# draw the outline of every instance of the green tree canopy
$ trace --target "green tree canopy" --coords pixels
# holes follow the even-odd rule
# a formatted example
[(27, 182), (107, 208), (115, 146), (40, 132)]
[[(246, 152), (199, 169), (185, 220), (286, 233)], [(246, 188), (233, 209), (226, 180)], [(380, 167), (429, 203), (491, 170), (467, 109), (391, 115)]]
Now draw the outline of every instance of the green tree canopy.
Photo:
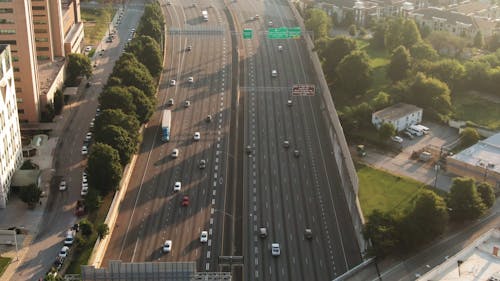
[(448, 202), (448, 206), (451, 210), (450, 215), (453, 220), (460, 221), (476, 219), (483, 214), (486, 208), (481, 199), (478, 193), (473, 179), (469, 178), (455, 178), (453, 181), (452, 186), (450, 190)]
[(79, 76), (85, 76), (88, 80), (92, 74), (92, 67), (90, 59), (86, 56), (82, 54), (74, 53), (68, 54), (68, 62), (66, 70), (68, 82), (71, 84), (74, 84)]
[(371, 46), (376, 49), (384, 49), (385, 47), (385, 34), (388, 27), (388, 22), (384, 19), (377, 21), (373, 28), (372, 29), (372, 37), (370, 40), (370, 46)]
[(383, 213), (378, 210), (375, 210), (369, 215), (367, 223), (363, 226), (363, 236), (371, 241), (371, 245), (368, 249), (368, 254), (371, 256), (383, 257), (389, 255), (395, 250), (399, 243), (399, 233), (397, 225), (397, 222), (394, 217), (387, 213)]
[(351, 24), (353, 25), (350, 25), (348, 29), (349, 35), (353, 36), (357, 36), (356, 35), (358, 31), (357, 26), (355, 24)]
[(154, 110), (156, 99), (148, 98), (144, 93), (144, 92), (135, 87), (131, 86), (127, 88), (127, 89), (132, 96), (136, 109), (136, 114), (138, 119), (140, 123), (146, 123), (152, 115)]
[(477, 48), (483, 48), (485, 44), (484, 38), (481, 32), (482, 31), (478, 31), (474, 37), (473, 42), (473, 46)]
[(132, 113), (130, 112), (136, 113), (136, 107), (134, 103), (133, 98), (130, 92), (124, 87), (115, 86), (107, 88), (103, 91), (99, 97), (99, 101), (101, 110), (112, 109), (119, 109), (125, 112)]
[(144, 36), (148, 36), (154, 39), (157, 43), (161, 43), (162, 40), (163, 26), (161, 23), (156, 20), (151, 18), (143, 17), (139, 23), (138, 27), (137, 28), (137, 34), (140, 35)]
[(394, 51), (392, 55), (391, 60), (387, 68), (387, 76), (393, 81), (399, 81), (405, 79), (408, 75), (410, 71), (411, 65), (411, 58), (408, 50), (403, 46), (398, 46)]
[(371, 102), (371, 106), (374, 111), (377, 111), (382, 109), (390, 105), (391, 100), (391, 96), (390, 95), (386, 93), (381, 91), (373, 98)]
[(416, 60), (427, 60), (431, 61), (436, 60), (439, 56), (435, 49), (429, 44), (423, 41), (421, 41), (411, 46), (409, 50), (412, 58)]
[(95, 119), (94, 134), (97, 139), (106, 132), (104, 132), (106, 126), (113, 125), (119, 126), (125, 130), (129, 135), (136, 145), (139, 141), (139, 136), (138, 132), (139, 128), (139, 122), (134, 115), (129, 115), (125, 114), (122, 110), (118, 109), (107, 109), (102, 111), (100, 115)]
[(446, 31), (433, 31), (426, 39), (433, 47), (438, 53), (451, 57), (455, 57), (461, 54), (467, 45), (467, 41), (465, 39)]
[(135, 55), (136, 58), (149, 70), (150, 74), (154, 77), (158, 77), (161, 72), (162, 68), (163, 58), (160, 46), (154, 39), (148, 36), (140, 36), (134, 38), (130, 43), (126, 49), (126, 52), (129, 52)]
[(121, 55), (119, 59), (114, 66), (113, 71), (111, 77), (118, 77), (124, 86), (134, 86), (139, 89), (143, 91), (148, 97), (153, 97), (155, 94), (155, 86), (154, 80), (149, 71), (143, 64), (139, 62), (133, 54), (127, 53), (126, 52)]
[(388, 51), (391, 52), (397, 47), (401, 45), (408, 49), (413, 45), (421, 41), (420, 34), (416, 25), (413, 20), (409, 19), (397, 18), (389, 20), (384, 39), (384, 43)]
[(491, 208), (494, 205), (495, 201), (495, 196), (494, 191), (492, 185), (486, 182), (481, 183), (477, 185), (477, 190), (483, 202), (487, 208)]
[(446, 84), (434, 78), (430, 78), (421, 73), (418, 73), (414, 81), (409, 88), (409, 102), (424, 108), (429, 112), (431, 117), (438, 119), (442, 119), (448, 116), (451, 112), (451, 102), (450, 91)]
[(79, 223), (80, 228), (83, 235), (88, 237), (89, 236), (93, 233), (93, 226), (91, 222), (88, 219), (84, 218), (86, 219), (82, 219)]
[(114, 125), (109, 125), (104, 127), (101, 134), (97, 135), (95, 141), (102, 143), (107, 144), (116, 149), (119, 155), (121, 165), (124, 166), (128, 163), (133, 153), (135, 153), (137, 149), (137, 145), (135, 141), (130, 138), (129, 134), (126, 130), (121, 127)]
[(383, 123), (378, 129), (379, 138), (383, 141), (387, 141), (388, 139), (396, 134), (396, 130), (393, 124), (389, 123)]
[(405, 19), (403, 23), (403, 28), (402, 32), (401, 45), (402, 45), (408, 49), (415, 44), (416, 44), (422, 41), (421, 37), (420, 32), (418, 28), (413, 19)]
[(90, 187), (99, 190), (101, 194), (105, 195), (117, 188), (122, 176), (122, 167), (120, 163), (120, 158), (117, 150), (110, 146), (109, 145), (97, 142), (93, 145), (88, 158), (88, 165), (87, 169), (88, 173), (88, 179)]
[(364, 94), (367, 89), (371, 86), (372, 80), (372, 69), (370, 65), (368, 55), (363, 51), (353, 51), (348, 55), (343, 58), (339, 64), (336, 69), (340, 87), (350, 96), (354, 96), (360, 94)]
[(315, 8), (311, 8), (306, 10), (306, 16), (305, 25), (307, 29), (313, 31), (315, 40), (328, 37), (329, 32), (332, 27), (332, 23), (331, 19), (324, 10), (319, 9)]
[(474, 60), (473, 61), (469, 61), (465, 63), (464, 67), (465, 67), (466, 74), (464, 78), (465, 82), (465, 87), (470, 89), (487, 90), (487, 88), (484, 81), (488, 81), (489, 75), (488, 71), (490, 67), (487, 62)]
[(471, 146), (476, 143), (480, 140), (480, 136), (476, 128), (468, 127), (462, 130), (460, 134), (461, 138), (461, 144), (463, 147), (467, 147)]
[(98, 225), (96, 230), (97, 230), (98, 235), (101, 239), (105, 237), (105, 236), (109, 234), (109, 228), (107, 224), (106, 223), (102, 223)]
[(324, 46), (319, 53), (324, 60), (323, 64), (323, 68), (326, 76), (332, 79), (336, 79), (336, 73), (335, 69), (343, 58), (353, 51), (357, 49), (356, 41), (350, 38), (343, 36), (339, 36), (327, 41)]
[(461, 63), (456, 60), (452, 59), (443, 59), (435, 62), (423, 61), (416, 68), (417, 71), (424, 72), (427, 76), (436, 78), (443, 82), (447, 84), (450, 89), (456, 88), (462, 82), (466, 72), (464, 67)]
[(39, 202), (42, 192), (43, 191), (34, 184), (31, 184), (31, 185), (23, 187), (20, 188), (19, 196), (22, 201), (28, 204), (28, 206), (32, 207)]

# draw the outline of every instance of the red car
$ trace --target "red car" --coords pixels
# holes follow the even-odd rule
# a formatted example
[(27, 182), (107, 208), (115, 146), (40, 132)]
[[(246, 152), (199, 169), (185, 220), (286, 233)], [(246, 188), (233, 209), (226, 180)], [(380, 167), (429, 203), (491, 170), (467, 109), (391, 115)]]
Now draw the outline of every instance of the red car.
[(190, 202), (189, 199), (189, 197), (187, 196), (183, 196), (183, 197), (181, 205), (184, 206), (188, 206)]
[(85, 210), (84, 201), (82, 200), (77, 200), (77, 203), (75, 211), (75, 215), (78, 216), (83, 216), (85, 214)]

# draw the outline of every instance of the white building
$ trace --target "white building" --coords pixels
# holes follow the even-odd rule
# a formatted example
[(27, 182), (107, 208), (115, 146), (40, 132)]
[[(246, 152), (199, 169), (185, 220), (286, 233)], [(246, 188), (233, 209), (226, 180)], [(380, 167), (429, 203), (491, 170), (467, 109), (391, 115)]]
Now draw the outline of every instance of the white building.
[(14, 80), (14, 75), (11, 58), (10, 45), (0, 45), (0, 134), (0, 208), (5, 208), (9, 193), (11, 180), (14, 173), (22, 164), (23, 160), (22, 151), (21, 138), (17, 108), (17, 104)]
[(403, 130), (407, 128), (412, 125), (420, 123), (422, 120), (423, 109), (418, 107), (414, 105), (402, 103), (399, 103), (394, 105), (373, 113), (372, 116), (372, 123), (377, 129), (384, 123), (389, 123), (393, 125), (398, 132)]

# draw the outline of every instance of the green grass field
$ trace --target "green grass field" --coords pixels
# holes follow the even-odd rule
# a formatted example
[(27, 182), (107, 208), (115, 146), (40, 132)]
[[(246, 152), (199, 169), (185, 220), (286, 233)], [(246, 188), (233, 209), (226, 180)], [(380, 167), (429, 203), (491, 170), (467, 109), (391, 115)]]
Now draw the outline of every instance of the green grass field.
[(10, 263), (12, 259), (13, 258), (4, 257), (0, 257), (0, 279), (7, 267)]
[(108, 30), (110, 22), (115, 12), (111, 5), (107, 5), (106, 7), (98, 9), (88, 8), (82, 8), (81, 11), (82, 20), (86, 23), (84, 25), (85, 39), (85, 45), (96, 45), (101, 40)]
[(418, 193), (420, 188), (425, 187), (425, 184), (420, 183), (411, 179), (400, 177), (381, 170), (376, 169), (368, 166), (357, 165), (357, 172), (359, 180), (359, 198), (365, 219), (376, 209), (385, 212), (399, 212), (407, 208), (413, 199)]
[(452, 101), (455, 113), (454, 117), (460, 120), (469, 121), (473, 122), (476, 124), (487, 127), (493, 130), (500, 130), (500, 104), (483, 98), (479, 95), (475, 95), (463, 93), (454, 93)]

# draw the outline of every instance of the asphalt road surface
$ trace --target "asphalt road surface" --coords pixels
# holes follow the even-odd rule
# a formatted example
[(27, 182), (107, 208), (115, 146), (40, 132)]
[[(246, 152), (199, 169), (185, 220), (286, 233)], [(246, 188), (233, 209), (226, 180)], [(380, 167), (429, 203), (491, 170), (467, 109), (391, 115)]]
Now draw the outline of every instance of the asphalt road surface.
[[(102, 265), (107, 266), (108, 261), (117, 259), (127, 262), (154, 261), (197, 261), (199, 271), (214, 271), (221, 244), (221, 220), (226, 214), (223, 201), (227, 162), (230, 156), (227, 151), (229, 123), (231, 56), (230, 36), (224, 14), (215, 2), (212, 7), (210, 1), (193, 6), (194, 1), (160, 1), (167, 18), (167, 55), (159, 92), (157, 110), (145, 128), (143, 141), (125, 198), (121, 204), (116, 226)], [(172, 122), (171, 138), (169, 142), (161, 142), (161, 113), (165, 108), (172, 111)], [(170, 253), (162, 253), (162, 246), (166, 240), (172, 240), (172, 249)], [(200, 243), (201, 231), (208, 231), (208, 242)], [(173, 191), (175, 181), (180, 181), (182, 185), (180, 193)], [(209, 21), (203, 21), (201, 12), (204, 8), (208, 11)], [(180, 206), (184, 195), (189, 197), (189, 206)], [(175, 159), (170, 155), (176, 147), (179, 151), (179, 157)], [(199, 160), (206, 160), (206, 169), (199, 169)], [(199, 132), (202, 137), (198, 142), (193, 139), (195, 132)], [(167, 102), (170, 98), (174, 99), (174, 106), (168, 106)], [(169, 86), (171, 79), (176, 79), (176, 86)], [(188, 77), (193, 77), (194, 83), (188, 83)], [(185, 101), (190, 101), (190, 107), (184, 107)], [(212, 116), (211, 122), (205, 121), (208, 115)], [(187, 46), (193, 46), (189, 52)]]
[[(340, 187), (337, 169), (319, 110), (321, 101), (319, 97), (292, 97), (290, 89), (293, 84), (317, 84), (303, 41), (299, 39), (267, 39), (266, 31), (270, 27), (291, 27), (298, 26), (286, 1), (239, 1), (231, 3), (231, 9), (234, 13), (240, 28), (252, 28), (254, 39), (242, 39), (244, 59), (243, 64), (243, 82), (240, 89), (245, 102), (245, 143), (252, 148), (252, 153), (245, 161), (245, 198), (247, 214), (245, 224), (245, 280), (330, 280), (360, 263), (361, 258), (343, 193)], [(281, 255), (276, 257), (271, 256), (271, 243), (280, 243)], [(268, 238), (259, 238), (258, 231), (260, 227), (267, 227)], [(304, 239), (305, 228), (310, 228), (313, 233), (313, 240)], [(271, 70), (277, 70), (277, 77), (272, 77)], [(284, 148), (284, 141), (289, 141), (289, 148)], [(299, 157), (295, 157), (294, 150), (299, 150)], [(292, 103), (291, 107), (287, 104), (289, 99)]]

